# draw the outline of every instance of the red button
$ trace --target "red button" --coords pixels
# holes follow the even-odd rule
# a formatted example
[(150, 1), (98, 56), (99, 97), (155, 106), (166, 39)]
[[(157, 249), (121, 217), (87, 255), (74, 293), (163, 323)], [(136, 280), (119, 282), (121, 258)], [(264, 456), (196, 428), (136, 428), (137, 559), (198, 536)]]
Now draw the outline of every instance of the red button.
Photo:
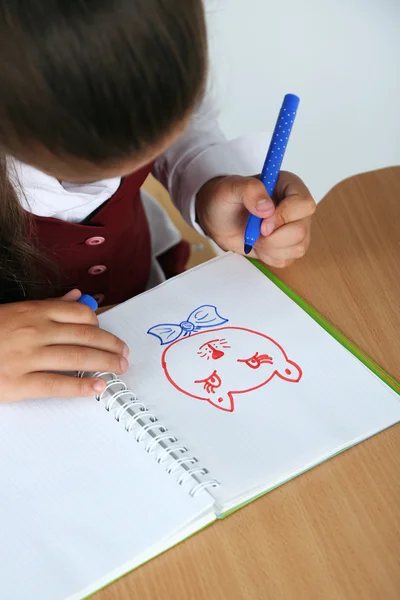
[(104, 294), (99, 293), (97, 294), (93, 294), (93, 298), (95, 299), (99, 306), (103, 304), (105, 298)]
[(104, 265), (95, 265), (88, 269), (88, 273), (91, 275), (98, 275), (103, 274), (106, 270), (107, 272), (107, 267)]
[(91, 237), (86, 240), (85, 243), (86, 245), (91, 246), (96, 246), (104, 243), (105, 242), (105, 238), (100, 236), (94, 236), (96, 237)]

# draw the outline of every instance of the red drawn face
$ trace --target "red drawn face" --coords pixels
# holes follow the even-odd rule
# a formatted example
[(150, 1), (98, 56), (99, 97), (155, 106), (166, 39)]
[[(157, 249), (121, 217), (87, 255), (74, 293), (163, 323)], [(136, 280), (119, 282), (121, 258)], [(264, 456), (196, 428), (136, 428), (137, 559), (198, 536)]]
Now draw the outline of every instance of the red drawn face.
[[(301, 368), (288, 358), (282, 347), (270, 337), (255, 331), (236, 327), (224, 327), (210, 331), (203, 332), (178, 340), (167, 347), (162, 356), (162, 366), (169, 381), (178, 390), (190, 397), (206, 401), (221, 410), (233, 413), (236, 395), (247, 393), (264, 386), (275, 376), (286, 381), (298, 383), (302, 376)], [(182, 368), (182, 357), (185, 357), (186, 367)]]

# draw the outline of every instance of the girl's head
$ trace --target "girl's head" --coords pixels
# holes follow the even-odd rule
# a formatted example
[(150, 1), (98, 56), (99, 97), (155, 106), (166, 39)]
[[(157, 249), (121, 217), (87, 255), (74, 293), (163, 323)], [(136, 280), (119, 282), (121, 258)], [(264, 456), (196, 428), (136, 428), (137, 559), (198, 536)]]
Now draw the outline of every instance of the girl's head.
[(179, 134), (205, 85), (207, 66), (207, 44), (202, 0), (0, 0), (0, 302), (5, 279), (20, 283), (27, 279), (32, 256), (23, 234), (23, 213), (6, 176), (6, 155), (13, 156), (61, 180), (88, 182), (127, 174), (154, 160)]
[(201, 93), (205, 82), (207, 62), (206, 39), (202, 0), (0, 0), (0, 150), (61, 179), (89, 181), (128, 173), (149, 162), (171, 143), (185, 123), (187, 116)]

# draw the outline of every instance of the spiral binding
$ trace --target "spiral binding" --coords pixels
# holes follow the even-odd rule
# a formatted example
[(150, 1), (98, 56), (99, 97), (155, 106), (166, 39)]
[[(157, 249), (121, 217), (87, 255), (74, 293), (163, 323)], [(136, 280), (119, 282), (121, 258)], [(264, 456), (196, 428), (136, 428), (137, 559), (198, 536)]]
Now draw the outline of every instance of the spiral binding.
[(125, 430), (129, 433), (133, 433), (135, 440), (143, 445), (146, 452), (154, 457), (158, 463), (164, 465), (168, 474), (176, 475), (178, 485), (191, 485), (189, 492), (191, 496), (195, 496), (204, 490), (219, 487), (220, 483), (215, 479), (210, 479), (208, 470), (198, 465), (198, 458), (190, 456), (187, 448), (180, 444), (178, 440), (138, 398), (135, 393), (128, 389), (126, 384), (112, 372), (99, 372), (92, 375), (84, 372), (80, 372), (76, 375), (81, 378), (86, 377), (93, 377), (105, 379), (106, 387), (100, 395), (96, 396), (96, 400), (104, 403), (106, 410), (112, 414), (116, 420), (124, 425)]

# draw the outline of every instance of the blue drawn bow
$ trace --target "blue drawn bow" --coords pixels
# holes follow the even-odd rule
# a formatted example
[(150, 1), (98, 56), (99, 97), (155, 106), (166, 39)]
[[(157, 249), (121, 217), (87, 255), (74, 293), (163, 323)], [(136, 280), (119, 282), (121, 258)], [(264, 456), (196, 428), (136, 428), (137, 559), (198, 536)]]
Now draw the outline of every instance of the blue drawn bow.
[(215, 306), (211, 305), (202, 305), (194, 310), (188, 317), (186, 321), (184, 321), (179, 324), (159, 324), (149, 329), (147, 333), (156, 337), (160, 340), (162, 346), (173, 342), (183, 337), (189, 336), (193, 333), (222, 325), (228, 321), (219, 315)]

